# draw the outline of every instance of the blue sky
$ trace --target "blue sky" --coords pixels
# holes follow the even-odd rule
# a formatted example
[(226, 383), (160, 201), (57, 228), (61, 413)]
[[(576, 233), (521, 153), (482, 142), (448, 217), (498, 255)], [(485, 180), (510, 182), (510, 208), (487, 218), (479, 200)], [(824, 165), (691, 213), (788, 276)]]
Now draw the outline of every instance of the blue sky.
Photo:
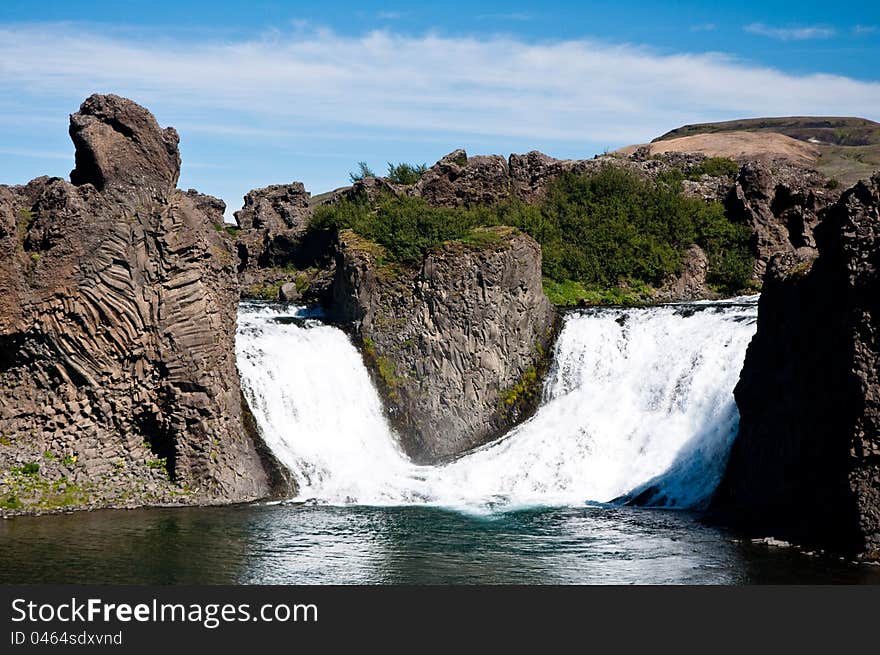
[(509, 153), (538, 149), (559, 157), (583, 157), (650, 138), (684, 123), (765, 115), (858, 115), (880, 121), (880, 3), (742, 2), (714, 6), (704, 2), (408, 2), (198, 2), (120, 0), (91, 2), (4, 0), (0, 4), (0, 183), (22, 183), (42, 173), (67, 177), (73, 161), (66, 118), (90, 92), (116, 92), (150, 107), (162, 125), (174, 125), (181, 134), (183, 167), (180, 185), (222, 197), (234, 211), (249, 188), (301, 179), (314, 194), (342, 185), (359, 159), (381, 172), (388, 160), (431, 163), (458, 146), (472, 153)]

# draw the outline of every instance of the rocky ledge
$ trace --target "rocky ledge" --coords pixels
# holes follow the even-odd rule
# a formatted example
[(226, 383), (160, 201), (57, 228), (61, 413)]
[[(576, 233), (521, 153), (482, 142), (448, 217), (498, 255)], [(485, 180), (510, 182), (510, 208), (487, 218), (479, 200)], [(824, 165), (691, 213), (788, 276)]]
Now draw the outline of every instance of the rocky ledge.
[[(841, 195), (832, 181), (815, 171), (783, 161), (761, 159), (740, 161), (731, 174), (701, 172), (707, 160), (703, 154), (671, 153), (650, 157), (638, 150), (629, 157), (605, 155), (583, 160), (559, 160), (536, 151), (523, 154), (469, 156), (460, 148), (439, 159), (415, 184), (401, 185), (377, 176), (321, 196), (311, 197), (300, 182), (255, 189), (246, 195), (243, 208), (235, 213), (238, 225), (235, 229), (242, 293), (246, 297), (324, 302), (331, 287), (335, 262), (332, 243), (320, 240), (320, 233), (305, 229), (316, 207), (358, 197), (374, 203), (381, 195), (418, 197), (435, 207), (489, 206), (514, 199), (531, 204), (540, 203), (551, 183), (565, 173), (590, 175), (608, 166), (626, 169), (648, 179), (676, 170), (685, 175), (683, 192), (690, 196), (721, 203), (731, 221), (748, 225), (752, 232), (751, 250), (755, 260), (753, 283), (760, 286), (770, 258), (781, 253), (817, 254), (813, 234), (821, 213)], [(654, 290), (653, 302), (669, 302), (718, 298), (707, 281), (708, 255), (694, 244), (687, 249), (681, 272)]]
[(61, 507), (129, 506), (162, 503), (207, 503), (251, 500), (289, 491), (290, 482), (256, 435), (241, 397), (233, 345), (239, 293), (234, 249), (222, 233), (223, 202), (192, 191), (185, 193), (175, 188), (179, 173), (178, 134), (171, 128), (161, 129), (148, 110), (114, 95), (93, 95), (70, 118), (70, 133), (76, 148), (76, 165), (70, 181), (41, 177), (23, 186), (0, 186), (0, 240), (4, 254), (0, 260), (0, 512), (41, 511)]
[(740, 429), (723, 479), (711, 506), (711, 518), (759, 536), (771, 535), (792, 541), (861, 555), (874, 559), (880, 558), (880, 174), (847, 190), (825, 214), (815, 232), (818, 255), (798, 252), (778, 255), (770, 262), (759, 306), (757, 334), (750, 345), (735, 394), (741, 415)]
[(429, 252), (415, 270), (386, 262), (382, 247), (347, 231), (340, 232), (330, 307), (331, 318), (351, 327), (407, 453), (417, 463), (438, 463), (497, 438), (536, 410), (558, 323), (558, 314), (544, 295), (541, 284), (541, 251), (535, 240), (509, 227), (479, 229), (467, 240), (448, 243)]

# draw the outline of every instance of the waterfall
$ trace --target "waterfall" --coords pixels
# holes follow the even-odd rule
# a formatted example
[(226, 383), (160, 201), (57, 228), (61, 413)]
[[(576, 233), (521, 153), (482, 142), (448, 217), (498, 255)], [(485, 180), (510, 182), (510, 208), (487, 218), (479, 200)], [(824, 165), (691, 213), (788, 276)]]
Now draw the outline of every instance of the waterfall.
[(545, 384), (542, 404), (534, 416), (497, 441), (441, 466), (417, 466), (408, 460), (384, 417), (381, 402), (359, 354), (342, 330), (321, 323), (303, 307), (242, 303), (236, 345), (243, 390), (268, 446), (292, 472), (299, 485), (299, 499), (334, 504), (390, 505), (424, 503), (481, 510), (542, 505), (578, 505), (588, 502), (629, 502), (659, 506), (691, 508), (704, 504), (720, 479), (739, 419), (732, 393), (757, 319), (754, 298), (724, 302), (683, 304), (646, 308), (598, 308), (568, 313), (555, 348), (553, 367)]

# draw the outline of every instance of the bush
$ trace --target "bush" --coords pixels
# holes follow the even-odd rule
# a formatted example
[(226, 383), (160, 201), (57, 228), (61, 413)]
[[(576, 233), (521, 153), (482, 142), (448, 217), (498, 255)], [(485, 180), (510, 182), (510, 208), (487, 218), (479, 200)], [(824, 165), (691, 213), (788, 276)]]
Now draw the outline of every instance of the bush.
[(363, 180), (364, 178), (376, 176), (365, 161), (361, 161), (357, 163), (358, 171), (349, 173), (349, 176), (352, 183)]
[[(682, 194), (682, 173), (668, 173), (655, 180), (645, 180), (636, 173), (610, 165), (591, 175), (564, 174), (550, 185), (541, 205), (529, 205), (514, 199), (494, 205), (465, 208), (434, 208), (421, 198), (385, 196), (373, 205), (364, 198), (319, 208), (309, 222), (309, 230), (351, 230), (385, 247), (392, 259), (409, 265), (419, 264), (428, 249), (446, 241), (462, 240), (479, 246), (487, 237), (473, 231), (477, 227), (504, 225), (518, 228), (536, 239), (542, 245), (544, 282), (559, 304), (573, 304), (581, 300), (611, 301), (618, 297), (629, 299), (642, 295), (647, 285), (659, 285), (667, 276), (680, 272), (685, 249), (695, 242), (707, 252), (710, 264), (710, 282), (723, 291), (733, 293), (748, 286), (753, 262), (747, 245), (752, 231), (746, 226), (729, 222), (720, 203), (709, 203)], [(625, 292), (609, 295), (606, 290), (619, 288)]]
[(712, 157), (705, 160), (690, 170), (688, 178), (693, 180), (697, 180), (704, 174), (715, 177), (727, 177), (731, 178), (735, 177), (739, 170), (739, 164), (735, 161), (731, 159), (723, 157)]
[(404, 163), (395, 164), (388, 161), (388, 170), (387, 177), (388, 181), (395, 184), (408, 185), (415, 184), (421, 177), (427, 169), (426, 163), (415, 165)]

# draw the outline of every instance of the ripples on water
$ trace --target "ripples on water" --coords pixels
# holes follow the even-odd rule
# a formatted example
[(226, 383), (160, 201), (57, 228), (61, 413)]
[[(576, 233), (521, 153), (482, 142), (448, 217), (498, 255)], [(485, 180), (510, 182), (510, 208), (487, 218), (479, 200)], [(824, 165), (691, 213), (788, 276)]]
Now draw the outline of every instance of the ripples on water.
[(18, 517), (0, 522), (0, 583), (258, 584), (657, 584), (825, 583), (829, 582), (880, 583), (880, 568), (806, 556), (791, 550), (736, 543), (724, 532), (702, 525), (686, 512), (597, 507), (527, 510), (483, 516), (419, 506), (391, 508), (276, 505), (109, 511), (42, 517)]

